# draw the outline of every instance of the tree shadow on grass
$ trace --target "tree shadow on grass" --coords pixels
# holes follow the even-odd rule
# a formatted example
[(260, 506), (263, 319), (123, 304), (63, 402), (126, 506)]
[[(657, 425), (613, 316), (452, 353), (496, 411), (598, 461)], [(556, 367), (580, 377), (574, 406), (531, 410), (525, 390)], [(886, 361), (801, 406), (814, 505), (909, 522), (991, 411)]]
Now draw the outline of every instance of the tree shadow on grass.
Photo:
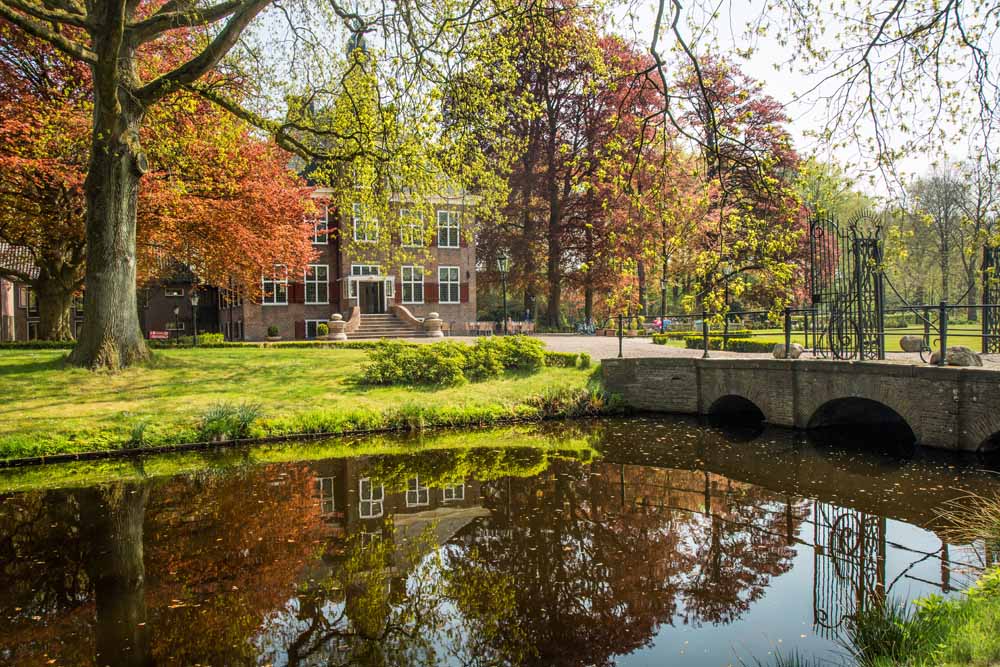
[(22, 375), (28, 375), (40, 372), (52, 370), (59, 370), (72, 367), (67, 362), (68, 354), (57, 357), (45, 360), (34, 360), (23, 363), (7, 364), (0, 365), (0, 377), (14, 377)]

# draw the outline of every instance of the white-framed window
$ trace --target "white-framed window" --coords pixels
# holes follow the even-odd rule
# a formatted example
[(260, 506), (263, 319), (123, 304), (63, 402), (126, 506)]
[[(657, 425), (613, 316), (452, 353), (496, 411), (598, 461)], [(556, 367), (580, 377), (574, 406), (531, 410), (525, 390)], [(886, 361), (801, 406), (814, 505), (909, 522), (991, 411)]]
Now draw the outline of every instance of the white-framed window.
[(168, 331), (185, 331), (185, 322), (181, 321), (167, 321), (164, 328)]
[(304, 276), (305, 292), (305, 304), (329, 304), (329, 267), (325, 264), (310, 264)]
[(288, 283), (287, 268), (283, 265), (275, 265), (275, 272), (270, 276), (266, 276), (262, 277), (262, 305), (287, 305), (288, 301)]
[(438, 268), (439, 288), (439, 303), (460, 303), (460, 292), (459, 267), (455, 266), (442, 266)]
[(383, 516), (384, 506), (384, 487), (381, 485), (375, 486), (372, 482), (370, 478), (361, 478), (359, 481), (359, 514), (361, 518), (377, 518)]
[(38, 302), (36, 293), (30, 288), (22, 286), (19, 290), (19, 303), (21, 308), (27, 310), (29, 316), (38, 316)]
[(442, 488), (442, 497), (444, 503), (464, 500), (465, 496), (465, 487), (462, 483), (455, 485), (447, 485)]
[(420, 484), (418, 475), (409, 479), (407, 483), (406, 500), (407, 507), (412, 507), (425, 506), (429, 505), (429, 488)]
[(334, 477), (323, 477), (315, 479), (316, 496), (319, 502), (321, 514), (331, 514), (336, 511), (336, 507), (334, 493)]
[[(352, 264), (350, 275), (355, 277), (366, 276), (376, 276), (381, 275), (380, 264)], [(349, 298), (358, 298), (357, 280), (348, 279), (348, 284)]]
[(315, 339), (318, 335), (318, 324), (328, 324), (328, 320), (305, 320), (305, 335), (306, 339)]
[(317, 203), (320, 212), (313, 219), (313, 234), (312, 243), (319, 245), (328, 244), (329, 240), (329, 205), (325, 203)]
[(437, 213), (437, 245), (441, 248), (460, 248), (460, 230), (459, 215), (457, 211), (445, 210), (439, 210)]
[(420, 304), (424, 303), (424, 276), (422, 267), (414, 266), (401, 266), (402, 288), (402, 302), (405, 304)]
[(184, 289), (181, 287), (165, 287), (165, 296), (171, 298), (184, 297)]
[(401, 243), (403, 247), (422, 247), (426, 245), (426, 228), (424, 219), (422, 214), (404, 209), (400, 211), (401, 223)]
[(353, 228), (353, 237), (355, 241), (366, 242), (376, 242), (378, 239), (378, 233), (379, 229), (378, 220), (365, 215), (361, 203), (354, 203), (352, 220)]

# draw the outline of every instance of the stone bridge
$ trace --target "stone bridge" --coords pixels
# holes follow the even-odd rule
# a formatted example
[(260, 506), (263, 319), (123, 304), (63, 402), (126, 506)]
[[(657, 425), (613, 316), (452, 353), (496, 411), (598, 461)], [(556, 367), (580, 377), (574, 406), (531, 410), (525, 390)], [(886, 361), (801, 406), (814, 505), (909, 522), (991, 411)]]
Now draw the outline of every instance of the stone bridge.
[(1000, 371), (982, 368), (960, 368), (872, 362), (850, 362), (817, 360), (649, 358), (608, 359), (601, 363), (606, 390), (621, 395), (628, 407), (645, 411), (704, 415), (719, 414), (752, 415), (774, 425), (805, 429), (841, 425), (906, 425), (918, 444), (942, 449), (991, 452), (1000, 449)]

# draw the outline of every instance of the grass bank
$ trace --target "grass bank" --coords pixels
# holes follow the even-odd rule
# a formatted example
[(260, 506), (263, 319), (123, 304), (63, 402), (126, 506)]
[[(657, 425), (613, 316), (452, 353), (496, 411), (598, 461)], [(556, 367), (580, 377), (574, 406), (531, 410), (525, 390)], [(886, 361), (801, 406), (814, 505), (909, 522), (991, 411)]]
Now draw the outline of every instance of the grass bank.
[[(145, 456), (140, 459), (119, 458), (0, 469), (0, 493), (43, 491), (83, 487), (125, 481), (150, 480), (207, 472), (217, 473), (248, 466), (306, 462), (345, 457), (377, 456), (389, 461), (404, 460), (406, 470), (416, 470), (425, 484), (439, 477), (493, 479), (506, 475), (529, 476), (545, 470), (551, 458), (568, 458), (589, 462), (599, 456), (593, 445), (593, 433), (586, 421), (569, 424), (516, 424), (484, 429), (442, 430), (427, 433), (379, 434), (331, 439), (269, 443)], [(521, 466), (513, 469), (511, 461)], [(380, 479), (385, 484), (392, 480)]]
[(230, 348), (158, 350), (150, 363), (113, 375), (66, 367), (64, 350), (0, 350), (0, 459), (115, 449), (137, 444), (160, 446), (204, 439), (206, 414), (219, 405), (256, 407), (242, 436), (269, 437), (303, 433), (338, 433), (390, 429), (416, 430), (428, 426), (478, 425), (603, 410), (593, 370), (548, 366), (535, 373), (508, 373), (499, 378), (452, 387), (371, 387), (357, 383), (367, 355), (364, 350), (320, 348)]

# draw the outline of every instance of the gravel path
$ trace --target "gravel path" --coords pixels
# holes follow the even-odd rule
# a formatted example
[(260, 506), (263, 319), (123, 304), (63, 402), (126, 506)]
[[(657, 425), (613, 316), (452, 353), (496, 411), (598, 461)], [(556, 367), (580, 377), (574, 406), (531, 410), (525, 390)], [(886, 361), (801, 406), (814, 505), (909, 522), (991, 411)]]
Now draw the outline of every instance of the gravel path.
[[(596, 359), (616, 358), (618, 354), (618, 341), (617, 337), (565, 335), (538, 335), (549, 350), (563, 352), (586, 352)], [(628, 358), (647, 357), (700, 358), (703, 351), (653, 344), (651, 338), (623, 338), (622, 345), (623, 356)], [(890, 353), (884, 363), (922, 364), (918, 354), (914, 353)], [(709, 355), (713, 358), (771, 358), (772, 355), (765, 353), (743, 353), (719, 351), (711, 351)], [(984, 367), (1000, 368), (1000, 355), (982, 355)], [(411, 338), (409, 342), (429, 343), (436, 342), (442, 339), (420, 338)], [(472, 343), (476, 341), (474, 337), (457, 336), (451, 339)], [(807, 352), (804, 358), (813, 358)]]

